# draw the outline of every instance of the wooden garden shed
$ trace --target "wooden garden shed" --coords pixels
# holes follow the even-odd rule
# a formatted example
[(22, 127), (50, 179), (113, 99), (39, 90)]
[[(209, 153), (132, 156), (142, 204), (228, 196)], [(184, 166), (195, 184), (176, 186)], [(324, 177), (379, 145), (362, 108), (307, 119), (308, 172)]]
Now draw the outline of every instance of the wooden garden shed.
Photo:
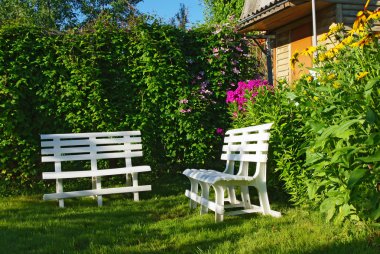
[[(357, 12), (363, 10), (366, 0), (262, 0), (245, 0), (245, 2), (239, 22), (241, 32), (245, 33), (251, 31), (260, 31), (266, 35), (273, 35), (274, 38), (271, 43), (272, 47), (273, 69), (274, 80), (286, 79), (289, 83), (304, 73), (308, 71), (304, 68), (300, 69), (297, 66), (293, 71), (290, 66), (290, 58), (296, 50), (300, 51), (316, 43), (319, 36), (329, 30), (329, 26), (333, 23), (343, 23), (347, 28), (351, 26), (355, 20)], [(312, 58), (305, 56), (300, 56), (300, 61), (304, 63), (306, 68), (312, 66)], [(374, 10), (380, 6), (380, 0), (371, 0), (368, 10)]]

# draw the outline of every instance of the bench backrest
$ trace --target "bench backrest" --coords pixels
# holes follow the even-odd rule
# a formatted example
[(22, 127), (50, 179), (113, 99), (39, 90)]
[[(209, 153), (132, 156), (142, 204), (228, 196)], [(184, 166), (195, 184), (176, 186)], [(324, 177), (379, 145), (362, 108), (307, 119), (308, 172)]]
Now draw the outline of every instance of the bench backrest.
[(269, 131), (273, 123), (269, 123), (267, 124), (253, 126), (245, 128), (235, 129), (227, 131), (225, 136), (223, 150), (222, 154), (221, 159), (227, 161), (226, 172), (233, 173), (234, 162), (241, 162), (239, 170), (238, 175), (247, 175), (248, 171), (248, 162), (256, 162), (258, 167), (265, 167), (267, 160), (267, 154), (269, 146), (269, 143), (268, 143), (270, 135)]
[(113, 132), (81, 133), (59, 134), (41, 134), (41, 148), (42, 162), (56, 162), (82, 160), (92, 160), (105, 159), (124, 158), (141, 157), (142, 155), (141, 135), (140, 131), (127, 131), (123, 132)]

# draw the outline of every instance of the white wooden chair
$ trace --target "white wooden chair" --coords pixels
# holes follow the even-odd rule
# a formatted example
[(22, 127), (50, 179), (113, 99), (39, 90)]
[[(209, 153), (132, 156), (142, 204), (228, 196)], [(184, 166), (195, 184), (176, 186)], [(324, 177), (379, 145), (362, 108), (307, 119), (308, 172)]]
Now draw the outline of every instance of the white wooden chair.
[[(227, 161), (225, 171), (221, 172), (213, 170), (195, 169), (186, 169), (183, 173), (190, 179), (191, 186), (190, 190), (186, 190), (185, 195), (190, 198), (190, 207), (195, 208), (198, 202), (201, 206), (201, 214), (207, 213), (209, 209), (215, 212), (215, 222), (223, 221), (224, 215), (234, 215), (252, 213), (260, 213), (276, 217), (280, 217), (282, 213), (271, 210), (268, 197), (266, 183), (266, 176), (267, 154), (269, 145), (268, 143), (270, 135), (269, 131), (273, 123), (261, 125), (227, 131), (224, 141), (223, 151), (221, 159)], [(253, 205), (250, 198), (249, 187), (255, 187), (258, 193), (260, 205)], [(209, 192), (211, 185), (215, 191), (215, 202), (209, 200)], [(249, 175), (249, 163), (256, 163), (255, 171), (253, 175)], [(238, 187), (241, 193), (241, 200), (238, 200), (236, 193)], [(235, 174), (235, 163), (239, 163), (237, 172)], [(226, 208), (234, 208), (233, 211), (226, 212)], [(201, 185), (201, 195), (198, 194), (198, 189)], [(228, 196), (224, 197), (227, 191)], [(230, 203), (225, 206), (225, 202)]]
[[(41, 135), (41, 148), (42, 162), (54, 162), (55, 172), (43, 172), (43, 179), (56, 179), (56, 193), (46, 194), (42, 198), (46, 200), (59, 199), (59, 207), (64, 207), (64, 199), (67, 198), (87, 196), (97, 196), (99, 206), (102, 206), (102, 195), (133, 192), (134, 194), (134, 200), (139, 201), (139, 191), (151, 191), (151, 185), (138, 185), (138, 173), (151, 171), (150, 166), (132, 166), (132, 157), (142, 157), (142, 152), (141, 135), (140, 131), (126, 131), (122, 132), (73, 133), (61, 134), (45, 134)], [(92, 185), (93, 189), (76, 191), (64, 192), (63, 187), (63, 179), (77, 178), (88, 177), (92, 178)], [(122, 175), (126, 175), (126, 187), (102, 188), (101, 181), (102, 176)], [(91, 170), (62, 171), (62, 162), (72, 161), (87, 160), (91, 162)], [(125, 159), (125, 167), (108, 169), (98, 169), (97, 160), (104, 159), (115, 159), (120, 158)]]

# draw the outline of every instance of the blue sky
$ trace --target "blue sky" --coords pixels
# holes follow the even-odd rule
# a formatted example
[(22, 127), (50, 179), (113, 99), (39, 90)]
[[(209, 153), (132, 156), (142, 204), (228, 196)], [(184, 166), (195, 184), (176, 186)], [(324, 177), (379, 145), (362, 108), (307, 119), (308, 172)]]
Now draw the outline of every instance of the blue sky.
[(188, 8), (189, 14), (189, 18), (190, 24), (201, 23), (204, 21), (203, 15), (204, 5), (202, 0), (144, 0), (137, 5), (137, 9), (144, 13), (154, 14), (161, 17), (166, 21), (173, 17), (179, 11), (180, 7), (180, 3), (182, 3)]

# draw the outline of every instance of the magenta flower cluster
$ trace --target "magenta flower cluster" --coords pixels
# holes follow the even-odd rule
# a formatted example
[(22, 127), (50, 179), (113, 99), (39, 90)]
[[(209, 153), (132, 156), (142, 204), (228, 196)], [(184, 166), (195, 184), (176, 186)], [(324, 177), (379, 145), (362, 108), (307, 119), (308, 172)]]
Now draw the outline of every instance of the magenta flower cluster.
[(253, 100), (253, 99), (258, 93), (258, 88), (265, 86), (269, 86), (268, 82), (265, 80), (255, 79), (257, 80), (249, 80), (246, 82), (242, 81), (238, 82), (238, 86), (235, 90), (231, 90), (227, 91), (227, 95), (226, 102), (229, 103), (237, 103), (239, 111), (240, 110), (244, 109), (244, 104), (246, 103), (247, 99), (249, 99)]

